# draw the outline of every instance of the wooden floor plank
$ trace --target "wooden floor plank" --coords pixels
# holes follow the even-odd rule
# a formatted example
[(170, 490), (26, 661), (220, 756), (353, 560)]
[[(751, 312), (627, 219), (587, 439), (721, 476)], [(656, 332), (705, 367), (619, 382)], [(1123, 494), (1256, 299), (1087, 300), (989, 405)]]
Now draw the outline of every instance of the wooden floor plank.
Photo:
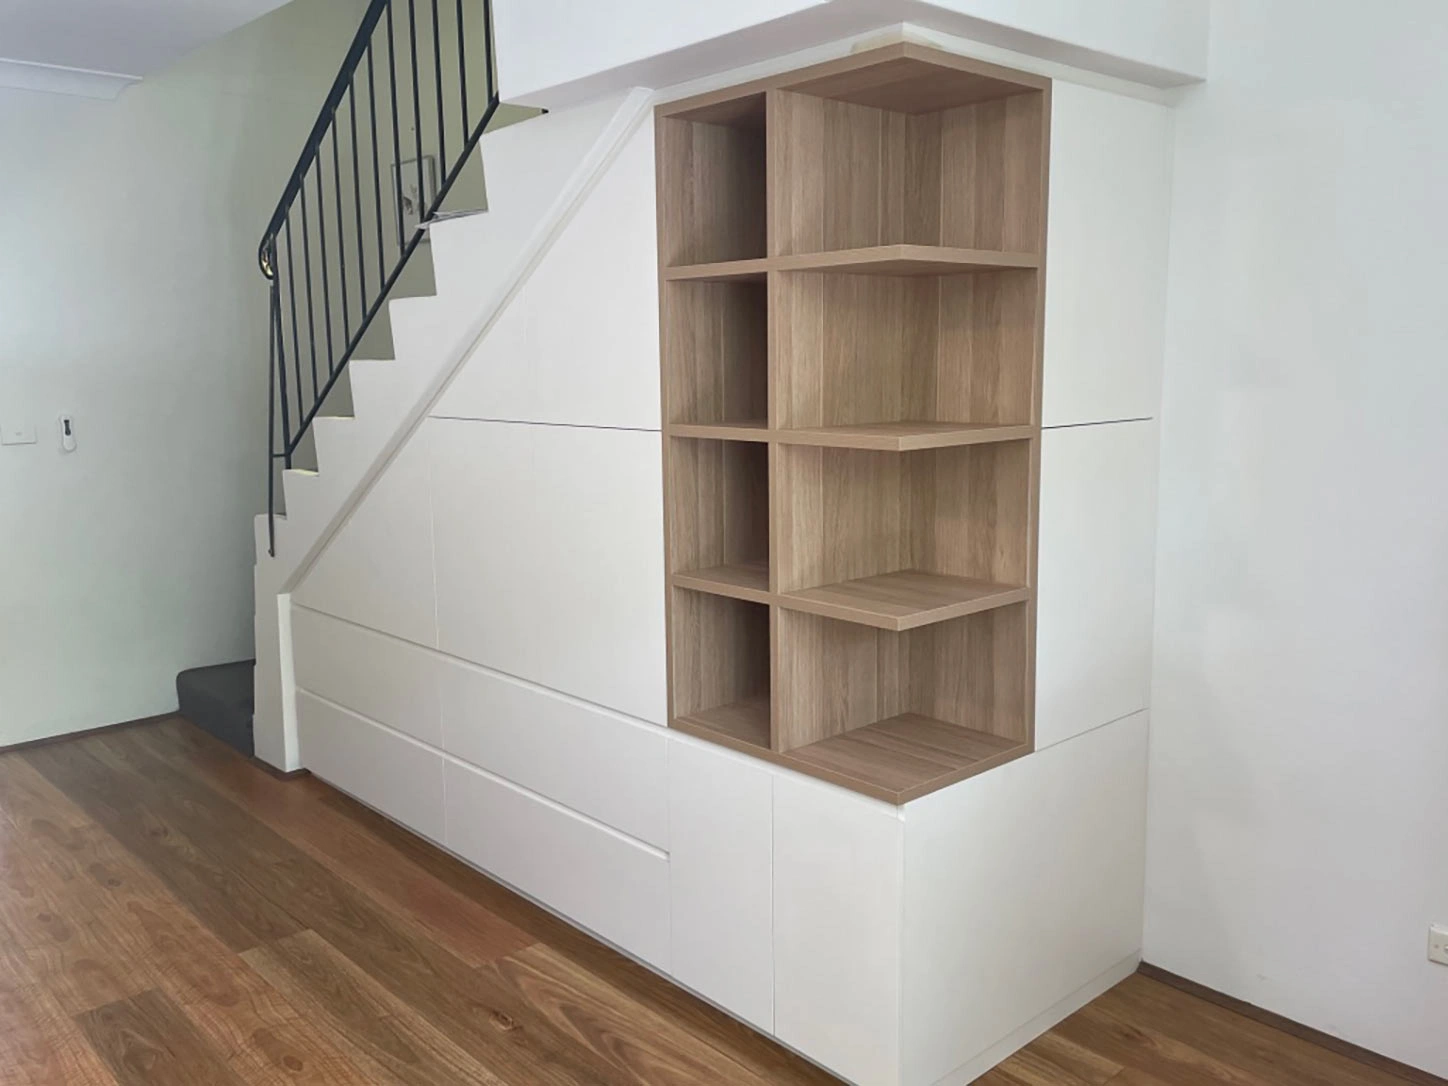
[(325, 1021), (352, 1048), (355, 1063), (368, 1068), (367, 1081), (411, 1086), (450, 1086), (462, 1082), (498, 1086), (506, 1084), (346, 959), (315, 933), (306, 932), (246, 953), (246, 961), (293, 1002)]
[(649, 1010), (679, 1023), (748, 1070), (772, 1082), (820, 1086), (837, 1083), (839, 1079), (776, 1044), (730, 1016), (694, 997), (656, 974), (597, 941), (341, 793), (329, 791), (324, 800), (412, 862), (463, 894), (473, 898), (581, 967), (590, 970)]
[(1161, 1078), (1165, 1083), (1200, 1084), (1204, 1086), (1282, 1086), (1230, 1064), (1212, 1058), (1147, 1026), (1116, 1017), (1091, 1004), (1055, 1027), (1055, 1033), (1077, 1044), (1099, 1053), (1123, 1066), (1135, 1068)]
[(524, 1001), (553, 1023), (557, 1029), (619, 1069), (626, 1080), (680, 1086), (708, 1082), (763, 1084), (765, 1080), (667, 1018), (651, 1012), (597, 976), (541, 943), (497, 963), (493, 968)]
[[(138, 992), (155, 986), (185, 1010), (192, 1022), (244, 1081), (262, 1086), (340, 1086), (358, 1081), (357, 1074), (327, 1037), (301, 1019), (299, 1013), (178, 903), (155, 875), (38, 773), (0, 768), (0, 781), (25, 783), (28, 818), (12, 819), (17, 840), (44, 854), (45, 865), (70, 884), (70, 895), (131, 965), (131, 982)], [(0, 799), (5, 815), (15, 815), (15, 807)]]
[[(732, 1083), (749, 1086), (827, 1083), (836, 1079), (315, 779), (279, 781), (182, 723), (164, 722), (0, 756), (0, 1086), (453, 1086)], [(1229, 1006), (1139, 975), (1128, 979), (985, 1075), (977, 1086), (1423, 1086), (1432, 1076), (1359, 1059)]]
[(1120, 1018), (1152, 1023), (1154, 1028), (1210, 1057), (1237, 1066), (1281, 1086), (1403, 1086), (1398, 1076), (1337, 1056), (1320, 1047), (1191, 996), (1158, 981), (1135, 974), (1101, 999), (1097, 1005)]
[(0, 1083), (4, 1086), (116, 1086), (116, 1081), (86, 1037), (45, 988), (39, 985), (15, 986), (0, 984)]
[(245, 1086), (245, 1082), (230, 1071), (176, 1005), (159, 992), (153, 990), (88, 1011), (77, 1018), (77, 1023), (122, 1086)]
[[(505, 1007), (510, 994), (417, 929), (397, 919), (279, 835), (189, 777), (159, 761), (123, 733), (79, 739), (80, 747), (105, 746), (116, 789), (146, 795), (167, 818), (182, 823), (203, 850), (228, 857), (231, 870), (273, 902), (286, 901), (288, 910), (305, 927), (315, 931), (395, 995), (406, 1002), (486, 1066), (493, 1063), (518, 1082), (556, 1083), (560, 1086), (612, 1080), (612, 1070), (586, 1050), (561, 1044), (546, 1020), (532, 1016), (526, 1006)], [(495, 1027), (499, 1016), (511, 1019), (515, 1026), (503, 1034)]]
[(166, 821), (154, 807), (155, 790), (143, 791), (118, 787), (117, 774), (79, 741), (30, 749), (21, 756), (156, 873), (172, 894), (230, 949), (241, 950), (300, 931), (302, 927), (286, 910), (256, 891), (223, 861), (208, 857), (179, 825)]
[(209, 736), (181, 722), (166, 722), (134, 734), (134, 740), (176, 769), (185, 771), (297, 845), (332, 871), (417, 924), (469, 965), (480, 965), (525, 948), (537, 940), (403, 858), (350, 819), (318, 798), (314, 782), (283, 781), (257, 771)]

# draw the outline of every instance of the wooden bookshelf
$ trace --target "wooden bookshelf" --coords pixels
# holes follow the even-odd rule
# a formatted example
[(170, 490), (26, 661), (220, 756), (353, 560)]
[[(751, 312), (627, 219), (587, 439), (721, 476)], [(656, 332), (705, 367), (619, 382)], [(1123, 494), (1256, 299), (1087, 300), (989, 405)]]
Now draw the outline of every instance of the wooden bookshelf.
[(1006, 762), (1033, 750), (1035, 591), (1049, 80), (902, 43), (662, 106), (656, 115), (671, 727), (899, 804)]

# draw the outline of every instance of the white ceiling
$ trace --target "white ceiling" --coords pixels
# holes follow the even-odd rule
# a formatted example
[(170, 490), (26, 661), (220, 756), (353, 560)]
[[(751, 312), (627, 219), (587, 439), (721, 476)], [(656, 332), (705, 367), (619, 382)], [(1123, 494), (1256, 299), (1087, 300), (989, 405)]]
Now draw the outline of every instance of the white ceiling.
[(192, 49), (282, 5), (286, 0), (0, 0), (0, 59), (115, 74), (135, 78), (158, 72)]

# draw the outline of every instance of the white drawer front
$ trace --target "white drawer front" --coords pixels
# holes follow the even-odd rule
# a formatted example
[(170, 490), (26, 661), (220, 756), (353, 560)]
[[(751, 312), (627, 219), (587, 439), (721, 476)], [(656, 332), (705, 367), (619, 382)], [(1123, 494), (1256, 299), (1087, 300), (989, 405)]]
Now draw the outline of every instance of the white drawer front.
[(544, 800), (456, 762), (446, 762), (447, 846), (484, 870), (561, 913), (615, 945), (663, 970), (668, 968), (668, 862), (663, 853), (626, 838)]
[(405, 642), (299, 607), (293, 609), (292, 636), (297, 686), (434, 746), (441, 746), (442, 734), (438, 711), (437, 674), (441, 663), (437, 656)]
[(668, 823), (665, 791), (666, 733), (659, 726), (630, 721), (610, 712), (560, 696), (549, 691), (457, 662), (442, 660), (439, 667), (443, 748), (449, 753), (659, 848), (667, 847)]
[(426, 837), (441, 842), (444, 837), (443, 784), (443, 755), (299, 690), (297, 697), (299, 740), (302, 764), (319, 778), (352, 795)]

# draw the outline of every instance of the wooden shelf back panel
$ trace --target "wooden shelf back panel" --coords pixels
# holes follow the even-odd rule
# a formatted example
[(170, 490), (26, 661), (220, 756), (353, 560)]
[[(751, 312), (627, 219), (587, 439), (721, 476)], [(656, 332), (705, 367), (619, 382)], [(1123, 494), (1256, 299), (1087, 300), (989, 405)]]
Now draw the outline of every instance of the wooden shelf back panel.
[(822, 98), (795, 90), (775, 90), (768, 93), (769, 211), (773, 225), (769, 245), (770, 255), (815, 253), (903, 243), (1032, 254), (1043, 252), (1047, 95), (1036, 90), (930, 112), (911, 113)]
[(785, 609), (776, 612), (774, 751), (785, 752), (878, 723), (904, 713), (913, 713), (1017, 743), (1028, 743), (1033, 735), (1029, 712), (1030, 606), (1018, 604), (900, 633), (890, 632)]
[(778, 445), (771, 491), (776, 591), (789, 593), (910, 570), (1026, 587), (1031, 580), (1033, 441), (1018, 441), (895, 454), (847, 449)]
[(758, 444), (670, 437), (666, 497), (667, 530), (670, 543), (671, 572), (766, 560), (769, 552), (768, 499), (768, 447)]
[(769, 297), (771, 312), (770, 345), (774, 362), (776, 420), (780, 429), (818, 428), (913, 420), (999, 425), (1033, 424), (1038, 376), (1038, 272), (1014, 270), (991, 274), (912, 277), (803, 273), (781, 274), (771, 277)]
[(759, 604), (681, 589), (671, 590), (671, 622), (673, 642), (670, 677), (674, 716), (692, 717), (752, 699), (770, 700), (769, 608)]
[[(679, 117), (660, 117), (657, 128), (658, 190), (661, 255), (664, 265), (695, 264), (763, 256), (766, 252), (765, 220), (766, 148), (764, 128), (752, 115), (729, 117), (729, 123), (711, 123)], [(762, 121), (762, 100), (756, 115)]]
[(767, 417), (768, 318), (766, 289), (762, 277), (757, 282), (665, 282), (661, 295), (661, 318), (664, 401), (667, 422), (712, 423)]

